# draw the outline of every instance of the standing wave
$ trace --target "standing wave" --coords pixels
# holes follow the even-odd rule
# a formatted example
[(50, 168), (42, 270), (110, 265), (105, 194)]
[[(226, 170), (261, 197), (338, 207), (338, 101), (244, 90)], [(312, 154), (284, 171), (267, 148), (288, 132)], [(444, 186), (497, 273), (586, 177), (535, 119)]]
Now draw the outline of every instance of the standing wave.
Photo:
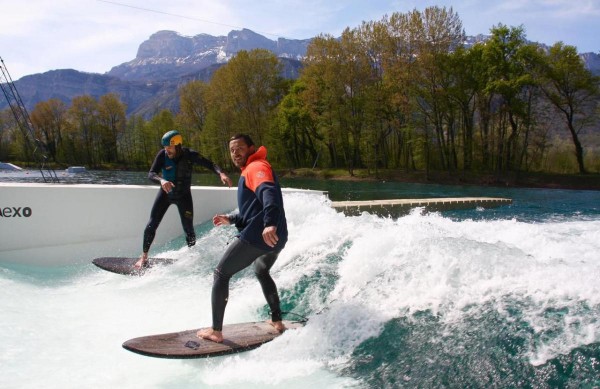
[(569, 220), (529, 223), (509, 219), (491, 220), (459, 220), (415, 210), (409, 215), (396, 219), (377, 217), (366, 213), (357, 217), (346, 217), (330, 209), (325, 198), (318, 203), (301, 196), (291, 196), (286, 199), (286, 210), (291, 221), (290, 240), (278, 264), (277, 281), (283, 288), (283, 302), (311, 318), (308, 325), (312, 338), (308, 339), (314, 354), (326, 366), (341, 375), (353, 377), (370, 387), (573, 387), (600, 385), (600, 256), (600, 220)]

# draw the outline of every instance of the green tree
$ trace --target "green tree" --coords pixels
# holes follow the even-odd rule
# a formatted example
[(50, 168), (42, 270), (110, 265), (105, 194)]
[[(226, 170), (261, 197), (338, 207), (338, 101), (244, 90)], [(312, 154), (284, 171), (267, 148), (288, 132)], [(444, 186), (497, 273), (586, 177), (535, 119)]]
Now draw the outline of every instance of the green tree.
[(530, 106), (532, 90), (536, 85), (533, 75), (537, 60), (536, 47), (531, 44), (527, 44), (523, 27), (508, 27), (500, 24), (491, 29), (492, 36), (484, 46), (483, 57), (488, 70), (487, 91), (495, 96), (491, 103), (497, 107), (496, 160), (496, 171), (514, 170), (519, 168), (515, 165), (519, 137), (521, 130), (527, 128), (532, 119), (530, 115)]
[(262, 49), (257, 49), (250, 51), (240, 51), (229, 62), (214, 73), (207, 92), (208, 106), (206, 118), (206, 125), (202, 135), (204, 148), (215, 161), (229, 161), (228, 140), (232, 134), (241, 132), (250, 134), (258, 144), (265, 144), (269, 137), (270, 125), (275, 121), (277, 105), (284, 94), (283, 88), (285, 84), (280, 77), (281, 65), (277, 58), (272, 52)]
[(306, 89), (305, 85), (301, 80), (297, 80), (293, 85), (290, 91), (283, 99), (279, 105), (278, 114), (278, 127), (280, 131), (278, 138), (279, 140), (278, 149), (283, 151), (275, 150), (275, 154), (284, 152), (289, 165), (296, 168), (306, 166), (310, 166), (316, 164), (319, 156), (319, 142), (321, 138), (317, 130), (317, 125), (312, 119), (310, 114), (302, 99), (302, 95)]
[(50, 157), (53, 161), (57, 161), (57, 154), (59, 154), (62, 143), (62, 134), (64, 129), (67, 125), (67, 113), (68, 109), (66, 104), (62, 101), (55, 98), (49, 100), (40, 102), (34, 107), (31, 113), (31, 121), (37, 133), (36, 137), (42, 141), (45, 145)]
[(151, 161), (152, 155), (155, 151), (156, 147), (153, 146), (157, 143), (155, 139), (147, 139), (144, 133), (144, 129), (146, 126), (146, 121), (142, 116), (136, 115), (131, 115), (127, 120), (125, 131), (120, 138), (119, 145), (123, 159), (134, 168), (147, 169)]
[(559, 111), (570, 134), (574, 146), (579, 172), (583, 174), (587, 172), (584, 163), (584, 152), (579, 136), (581, 130), (592, 123), (597, 113), (599, 90), (598, 85), (600, 78), (593, 76), (591, 72), (585, 68), (574, 46), (565, 45), (560, 41), (550, 48), (543, 73), (545, 79), (541, 86), (545, 95), (554, 107)]
[(307, 54), (303, 62), (304, 66), (300, 75), (301, 82), (305, 85), (305, 90), (301, 93), (302, 103), (308, 111), (311, 118), (317, 126), (328, 152), (328, 167), (338, 167), (338, 143), (343, 142), (344, 136), (341, 132), (340, 115), (339, 115), (342, 96), (346, 93), (341, 77), (342, 67), (342, 51), (340, 43), (331, 35), (322, 35), (313, 39), (307, 49)]
[(345, 29), (339, 40), (329, 36), (322, 36), (313, 40), (307, 50), (307, 57), (302, 75), (307, 90), (302, 95), (307, 98), (304, 103), (318, 125), (329, 151), (330, 160), (333, 166), (338, 166), (338, 158), (342, 159), (346, 168), (352, 176), (354, 168), (363, 166), (361, 148), (373, 146), (363, 142), (363, 136), (368, 125), (367, 121), (372, 118), (369, 108), (373, 109), (373, 105), (369, 105), (369, 99), (374, 95), (375, 85), (378, 81), (373, 60), (369, 55), (369, 37), (366, 31)]
[(17, 124), (10, 109), (0, 111), (0, 161), (13, 160), (17, 157), (14, 152), (14, 147), (16, 143), (17, 134), (19, 131), (15, 128)]
[(209, 84), (199, 80), (195, 80), (186, 84), (179, 89), (180, 110), (176, 117), (176, 122), (179, 128), (186, 138), (186, 143), (197, 150), (201, 150), (201, 134), (206, 124), (208, 109), (208, 100), (207, 96)]
[[(450, 98), (449, 91), (455, 82), (453, 73), (453, 68), (449, 67), (448, 54), (462, 44), (465, 35), (458, 15), (450, 8), (428, 7), (423, 12), (413, 11), (409, 17), (412, 34), (416, 37), (413, 44), (417, 48), (416, 57), (418, 69), (412, 82), (414, 105), (419, 108), (421, 118), (418, 124), (424, 131), (425, 137), (428, 141), (426, 147), (434, 147), (437, 156), (438, 166), (443, 169), (457, 169), (456, 140), (456, 112), (455, 101)], [(429, 127), (433, 127), (433, 134), (429, 134)], [(428, 165), (430, 155), (426, 152)]]
[(125, 104), (121, 102), (120, 98), (115, 93), (110, 93), (100, 97), (97, 108), (100, 154), (103, 162), (116, 162), (119, 160), (118, 149), (118, 142), (125, 131), (126, 123), (126, 108)]
[(67, 159), (74, 162), (81, 161), (85, 164), (92, 167), (96, 167), (99, 159), (98, 108), (98, 103), (91, 95), (84, 95), (73, 98), (72, 103), (68, 111), (69, 121), (69, 129), (67, 137), (69, 149), (67, 153)]
[(452, 82), (447, 91), (448, 99), (455, 105), (459, 115), (459, 122), (462, 145), (462, 161), (464, 170), (469, 171), (473, 169), (474, 162), (475, 128), (476, 96), (478, 92), (481, 92), (481, 85), (478, 81), (477, 76), (480, 56), (478, 50), (467, 50), (461, 47), (457, 47), (457, 49), (448, 56), (446, 63), (448, 70), (451, 74)]
[(389, 135), (387, 146), (394, 162), (392, 166), (415, 170), (417, 164), (416, 157), (418, 153), (418, 140), (412, 122), (415, 110), (413, 106), (415, 100), (411, 98), (411, 86), (418, 68), (415, 59), (417, 55), (416, 34), (411, 27), (409, 15), (404, 13), (394, 13), (389, 17), (383, 18), (378, 29), (382, 31), (383, 49), (381, 57), (383, 72), (383, 86), (388, 96), (387, 108), (389, 117)]

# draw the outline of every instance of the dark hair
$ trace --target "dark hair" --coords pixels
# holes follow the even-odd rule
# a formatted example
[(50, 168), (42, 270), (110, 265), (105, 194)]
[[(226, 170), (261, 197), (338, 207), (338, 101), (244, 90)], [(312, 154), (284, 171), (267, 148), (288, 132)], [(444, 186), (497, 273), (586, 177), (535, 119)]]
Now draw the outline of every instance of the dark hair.
[(251, 139), (249, 135), (240, 133), (233, 136), (229, 139), (229, 143), (230, 142), (234, 140), (243, 139), (247, 146), (253, 146), (254, 144), (253, 140)]

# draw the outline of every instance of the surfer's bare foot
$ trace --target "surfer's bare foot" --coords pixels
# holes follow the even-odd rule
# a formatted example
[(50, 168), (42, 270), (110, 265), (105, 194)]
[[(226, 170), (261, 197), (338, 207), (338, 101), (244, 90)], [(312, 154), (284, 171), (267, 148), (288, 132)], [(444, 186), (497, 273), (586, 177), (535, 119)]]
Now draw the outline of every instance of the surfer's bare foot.
[(138, 261), (134, 264), (134, 268), (139, 269), (143, 268), (141, 267), (146, 267), (148, 263), (148, 260), (147, 253), (143, 253), (140, 257)]
[(270, 320), (266, 321), (275, 328), (278, 332), (282, 333), (284, 332), (286, 328), (282, 321), (278, 321), (274, 322)]
[(218, 343), (222, 343), (224, 339), (221, 331), (217, 331), (211, 328), (208, 328), (200, 330), (197, 333), (197, 337), (204, 339), (210, 340)]

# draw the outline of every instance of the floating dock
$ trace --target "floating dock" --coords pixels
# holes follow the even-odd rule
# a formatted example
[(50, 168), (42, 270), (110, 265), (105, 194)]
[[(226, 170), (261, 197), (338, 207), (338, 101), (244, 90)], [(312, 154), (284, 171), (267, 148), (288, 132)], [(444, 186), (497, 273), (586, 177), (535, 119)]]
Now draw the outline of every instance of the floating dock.
[(512, 204), (512, 199), (502, 198), (478, 197), (466, 197), (462, 198), (438, 198), (416, 199), (400, 199), (357, 201), (340, 201), (332, 202), (332, 207), (348, 216), (355, 216), (359, 215), (363, 212), (373, 213), (379, 216), (388, 216), (395, 217), (409, 213), (411, 209), (421, 207), (428, 211), (443, 211), (460, 209), (485, 208), (492, 208)]

